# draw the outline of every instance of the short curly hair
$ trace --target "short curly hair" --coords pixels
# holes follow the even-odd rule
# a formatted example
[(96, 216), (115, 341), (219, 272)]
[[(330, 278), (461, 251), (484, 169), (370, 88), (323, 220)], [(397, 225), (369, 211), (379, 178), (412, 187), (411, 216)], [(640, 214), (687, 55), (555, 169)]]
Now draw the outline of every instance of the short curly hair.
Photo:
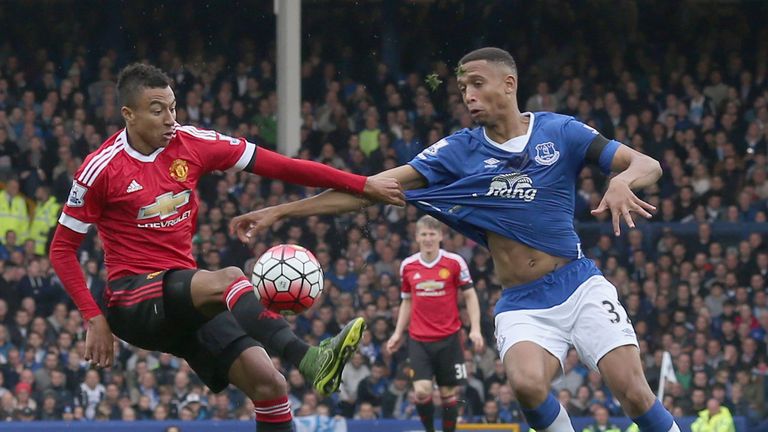
[(119, 102), (124, 106), (135, 107), (137, 97), (142, 90), (148, 88), (164, 88), (170, 86), (172, 81), (161, 69), (151, 65), (140, 63), (135, 63), (125, 67), (120, 73), (118, 79), (117, 86)]

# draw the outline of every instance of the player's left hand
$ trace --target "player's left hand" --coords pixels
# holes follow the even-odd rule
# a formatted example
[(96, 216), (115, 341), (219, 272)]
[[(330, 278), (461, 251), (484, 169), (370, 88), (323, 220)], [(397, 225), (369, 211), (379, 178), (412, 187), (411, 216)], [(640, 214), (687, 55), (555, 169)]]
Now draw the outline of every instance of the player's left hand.
[(631, 190), (626, 181), (614, 177), (610, 182), (607, 190), (597, 208), (591, 211), (591, 215), (597, 215), (610, 209), (615, 236), (620, 236), (620, 223), (622, 216), (630, 228), (634, 228), (635, 224), (632, 217), (631, 212), (637, 213), (646, 218), (651, 218), (652, 214), (648, 212), (657, 210), (654, 206), (638, 198)]
[(237, 216), (230, 221), (229, 228), (231, 234), (236, 234), (242, 243), (248, 243), (253, 236), (269, 228), (275, 223), (281, 219), (280, 213), (276, 209), (276, 207), (269, 207)]
[(469, 334), (469, 338), (472, 343), (475, 353), (482, 353), (485, 348), (485, 342), (480, 331), (471, 331)]
[(401, 184), (397, 179), (388, 177), (368, 177), (364, 187), (364, 195), (368, 198), (376, 201), (401, 207), (405, 205), (405, 196)]

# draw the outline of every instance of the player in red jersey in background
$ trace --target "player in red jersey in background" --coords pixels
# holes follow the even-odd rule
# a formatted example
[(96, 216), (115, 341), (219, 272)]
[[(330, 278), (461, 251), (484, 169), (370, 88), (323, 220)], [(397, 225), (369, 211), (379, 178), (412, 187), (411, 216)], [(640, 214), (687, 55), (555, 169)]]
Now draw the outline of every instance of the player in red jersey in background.
[[(213, 272), (198, 270), (190, 248), (199, 206), (195, 191), (201, 175), (216, 170), (245, 170), (263, 176), (308, 186), (333, 188), (364, 195), (368, 198), (403, 206), (403, 195), (396, 180), (367, 178), (339, 171), (315, 162), (287, 158), (244, 140), (176, 123), (176, 101), (169, 77), (156, 67), (136, 63), (122, 70), (117, 85), (126, 127), (105, 141), (99, 149), (89, 155), (76, 173), (68, 201), (59, 220), (50, 253), (52, 265), (89, 326), (86, 339), (85, 358), (103, 368), (113, 364), (113, 333), (127, 342), (146, 349), (168, 352), (185, 359), (212, 391), (219, 392), (231, 382), (253, 399), (259, 431), (286, 431), (292, 428), (285, 380), (256, 340), (271, 348), (301, 371), (322, 395), (338, 390), (342, 368), (357, 345), (365, 325), (361, 318), (352, 321), (337, 335), (312, 348), (295, 336), (283, 318), (263, 308), (240, 268), (232, 267)], [(77, 258), (77, 250), (91, 225), (96, 224), (104, 247), (109, 281), (98, 306), (85, 283)]]
[(467, 379), (467, 374), (462, 345), (459, 335), (461, 324), (457, 302), (459, 289), (463, 294), (470, 320), (470, 339), (476, 352), (484, 350), (484, 341), (480, 328), (480, 309), (477, 295), (466, 263), (461, 256), (441, 249), (443, 224), (431, 216), (424, 216), (417, 221), (416, 241), (419, 246), (419, 252), (405, 259), (401, 264), (402, 301), (394, 333), (387, 342), (386, 349), (393, 353), (399, 348), (403, 340), (403, 333), (407, 327), (410, 335), (408, 350), (412, 369), (419, 416), (427, 432), (434, 432), (433, 375), (436, 380), (441, 395), (443, 410), (443, 431), (452, 432), (456, 429), (457, 410), (457, 386)]

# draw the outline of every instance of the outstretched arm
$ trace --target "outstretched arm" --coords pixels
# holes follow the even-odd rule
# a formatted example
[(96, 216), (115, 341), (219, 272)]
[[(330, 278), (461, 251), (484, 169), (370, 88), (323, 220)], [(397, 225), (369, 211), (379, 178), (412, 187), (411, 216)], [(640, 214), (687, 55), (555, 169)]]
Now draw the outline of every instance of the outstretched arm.
[[(279, 220), (296, 217), (305, 217), (313, 215), (341, 214), (352, 211), (357, 211), (374, 203), (370, 200), (360, 196), (329, 190), (315, 196), (301, 200), (255, 211), (233, 218), (230, 224), (230, 231), (236, 234), (241, 241), (246, 242), (255, 234), (269, 227)], [(399, 182), (404, 189), (416, 189), (426, 185), (426, 179), (409, 165), (403, 165), (383, 172), (369, 178), (373, 182), (388, 181)]]
[(634, 212), (646, 218), (653, 217), (649, 211), (656, 211), (655, 207), (648, 203), (639, 199), (632, 191), (632, 189), (642, 189), (655, 183), (662, 176), (662, 170), (658, 161), (648, 156), (634, 150), (624, 145), (620, 145), (612, 160), (611, 167), (612, 171), (621, 173), (611, 179), (609, 186), (598, 207), (590, 213), (594, 215), (610, 210), (615, 234), (616, 236), (620, 235), (620, 221), (622, 217), (630, 228), (634, 229), (635, 225), (630, 212)]
[(402, 191), (397, 183), (390, 178), (382, 177), (375, 178), (362, 176), (346, 172), (317, 162), (287, 157), (259, 146), (255, 151), (255, 160), (253, 164), (252, 172), (265, 177), (305, 186), (330, 188), (345, 192), (361, 194), (367, 198), (376, 201), (401, 206), (405, 204)]

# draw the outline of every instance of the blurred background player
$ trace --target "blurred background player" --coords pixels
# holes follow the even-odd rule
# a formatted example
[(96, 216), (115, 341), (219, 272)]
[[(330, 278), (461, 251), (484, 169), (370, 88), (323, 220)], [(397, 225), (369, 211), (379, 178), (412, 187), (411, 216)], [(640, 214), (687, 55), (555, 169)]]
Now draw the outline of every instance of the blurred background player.
[[(264, 308), (256, 297), (250, 282), (236, 266), (216, 271), (198, 270), (190, 250), (199, 203), (195, 192), (199, 178), (209, 171), (246, 170), (261, 175), (314, 186), (335, 187), (397, 202), (401, 193), (393, 180), (386, 183), (339, 171), (317, 163), (290, 159), (256, 146), (248, 141), (176, 123), (176, 100), (169, 77), (156, 67), (135, 63), (122, 70), (117, 86), (126, 126), (89, 155), (77, 172), (51, 247), (51, 261), (62, 282), (89, 325), (84, 358), (103, 368), (113, 365), (113, 335), (144, 349), (168, 352), (185, 359), (214, 393), (222, 391), (231, 382), (253, 399), (259, 431), (292, 429), (285, 379), (255, 340), (263, 342), (298, 368), (322, 395), (337, 391), (344, 363), (356, 348), (365, 325), (362, 318), (353, 319), (336, 337), (324, 340), (315, 348), (298, 339), (281, 316)], [(104, 246), (109, 281), (98, 306), (87, 287), (77, 261), (77, 249), (94, 223)]]
[(480, 328), (480, 308), (476, 292), (466, 263), (460, 255), (448, 252), (440, 248), (444, 225), (428, 214), (418, 220), (415, 240), (419, 247), (419, 252), (405, 259), (401, 264), (402, 298), (396, 328), (385, 348), (392, 353), (401, 346), (406, 327), (409, 333), (408, 355), (412, 369), (418, 414), (427, 432), (434, 431), (433, 376), (436, 380), (442, 400), (443, 414), (443, 431), (451, 432), (455, 430), (457, 415), (457, 386), (465, 381), (467, 377), (460, 331), (461, 325), (457, 303), (459, 290), (463, 295), (471, 324), (469, 337), (477, 353), (485, 348)]

